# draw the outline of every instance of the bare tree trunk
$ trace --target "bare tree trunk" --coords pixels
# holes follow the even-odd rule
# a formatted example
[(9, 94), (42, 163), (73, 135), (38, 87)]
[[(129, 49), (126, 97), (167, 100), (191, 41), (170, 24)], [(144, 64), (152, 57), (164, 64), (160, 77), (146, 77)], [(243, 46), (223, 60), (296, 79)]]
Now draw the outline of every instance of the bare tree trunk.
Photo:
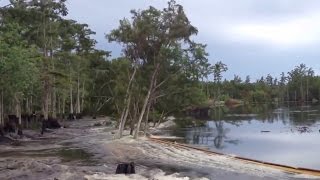
[(4, 117), (3, 114), (4, 110), (2, 109), (4, 109), (3, 104), (3, 89), (1, 90), (0, 103), (0, 128), (3, 127), (4, 123), (4, 119), (2, 118)]
[[(57, 88), (53, 87), (52, 92), (52, 118), (57, 118), (57, 111), (56, 107), (57, 101), (56, 103), (57, 99), (56, 93), (56, 89)], [(55, 81), (55, 78), (52, 80)]]
[(44, 120), (46, 121), (48, 120), (49, 110), (49, 93), (50, 95), (49, 90), (49, 83), (47, 80), (45, 83), (43, 102), (44, 100), (43, 104), (44, 102), (43, 106), (43, 110)]
[(33, 96), (31, 94), (30, 99), (30, 111), (32, 114), (33, 110)]
[(58, 108), (58, 114), (61, 119), (61, 98), (58, 98), (58, 106), (57, 104)]
[[(139, 112), (139, 108), (138, 106), (139, 102), (135, 102), (137, 103), (133, 103), (133, 109), (134, 115), (132, 116), (131, 117), (130, 130), (130, 135), (133, 135), (135, 123), (135, 120), (137, 117), (138, 112), (139, 114), (138, 110)], [(131, 113), (129, 114), (131, 115)]]
[(145, 127), (144, 132), (146, 136), (146, 134), (148, 129), (149, 123), (148, 124), (149, 120), (149, 114), (151, 106), (151, 101), (148, 105), (146, 113), (146, 114), (145, 118), (146, 116), (145, 123)]
[(130, 93), (131, 89), (132, 83), (135, 77), (137, 71), (137, 67), (134, 67), (134, 70), (130, 78), (126, 92), (126, 95), (124, 100), (124, 104), (125, 106), (123, 110), (122, 110), (119, 126), (119, 130), (118, 135), (120, 139), (122, 136), (123, 130), (125, 123), (128, 112), (126, 111), (129, 111), (130, 104), (131, 92)]
[(62, 95), (62, 111), (63, 117), (65, 114), (65, 110), (66, 100), (66, 96), (64, 92)]
[(22, 126), (21, 111), (21, 105), (19, 93), (15, 93), (14, 96), (15, 112), (16, 116), (18, 119), (18, 124), (19, 122), (18, 129), (18, 135), (22, 135)]
[(82, 88), (81, 102), (81, 112), (83, 112), (84, 108), (84, 104), (85, 90), (85, 81), (83, 81)]
[(123, 134), (123, 132), (126, 122), (127, 118), (130, 108), (131, 99), (131, 95), (130, 93), (129, 99), (128, 99), (126, 107), (123, 115), (122, 120), (120, 123), (119, 128), (119, 138), (121, 138)]
[(138, 123), (135, 131), (134, 138), (137, 139), (138, 137), (139, 132), (142, 120), (144, 116), (144, 114), (146, 110), (147, 106), (149, 102), (150, 97), (153, 90), (155, 81), (158, 71), (160, 67), (160, 63), (159, 62), (156, 66), (156, 67), (153, 73), (151, 78), (150, 85), (149, 89), (144, 101), (143, 107), (142, 107), (138, 121)]
[(79, 74), (78, 72), (77, 83), (77, 92), (76, 107), (76, 114), (80, 114), (81, 110), (80, 103), (80, 79)]
[(157, 122), (156, 123), (155, 111), (154, 107), (152, 110), (153, 114), (152, 112), (153, 123), (153, 127), (155, 127)]
[(70, 82), (70, 114), (73, 114), (74, 113), (73, 109), (74, 111), (73, 106), (73, 92), (72, 85)]
[[(25, 113), (28, 115), (32, 114), (30, 112), (30, 108), (29, 99), (27, 96), (26, 101), (26, 102), (25, 106), (26, 104), (25, 109)], [(29, 128), (29, 123), (27, 119), (25, 123), (26, 123), (26, 128)]]
[(164, 117), (164, 113), (165, 115), (164, 110), (161, 114), (161, 117), (160, 115), (159, 119), (157, 123), (157, 126), (160, 125), (161, 121)]
[(26, 105), (25, 107), (25, 111), (28, 115), (29, 113), (29, 98), (27, 96), (25, 104)]

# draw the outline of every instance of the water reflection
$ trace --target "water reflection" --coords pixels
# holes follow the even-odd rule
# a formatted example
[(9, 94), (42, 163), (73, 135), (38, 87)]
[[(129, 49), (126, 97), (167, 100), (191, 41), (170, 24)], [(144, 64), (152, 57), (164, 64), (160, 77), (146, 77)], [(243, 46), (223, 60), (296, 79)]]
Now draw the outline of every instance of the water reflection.
[(292, 106), (280, 107), (266, 105), (256, 106), (244, 106), (233, 108), (222, 107), (215, 109), (211, 112), (212, 120), (207, 121), (204, 126), (184, 129), (175, 129), (174, 135), (186, 137), (186, 143), (193, 144), (197, 146), (204, 146), (214, 151), (230, 154), (234, 154), (245, 157), (266, 161), (294, 166), (304, 167), (309, 168), (320, 169), (320, 162), (316, 160), (320, 153), (320, 141), (317, 140), (320, 138), (320, 117), (319, 106), (312, 106), (296, 107)]

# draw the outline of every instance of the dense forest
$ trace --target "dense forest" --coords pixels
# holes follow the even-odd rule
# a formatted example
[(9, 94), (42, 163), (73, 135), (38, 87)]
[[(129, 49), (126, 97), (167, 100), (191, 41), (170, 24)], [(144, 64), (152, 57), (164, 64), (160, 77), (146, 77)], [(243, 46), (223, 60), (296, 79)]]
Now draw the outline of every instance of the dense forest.
[(165, 9), (157, 9), (153, 7), (143, 10), (131, 10), (131, 18), (125, 18), (119, 21), (119, 26), (110, 32), (106, 32), (106, 41), (119, 43), (122, 48), (122, 56), (117, 58), (110, 58), (111, 51), (95, 49), (96, 41), (92, 37), (95, 33), (88, 25), (66, 18), (68, 11), (66, 5), (66, 0), (10, 0), (10, 4), (0, 9), (0, 125), (4, 127), (9, 115), (16, 115), (19, 127), (23, 127), (23, 115), (41, 114), (42, 130), (49, 119), (63, 119), (69, 117), (87, 115), (95, 116), (100, 115), (112, 116), (118, 123), (120, 137), (125, 126), (130, 126), (132, 133), (136, 138), (142, 126), (146, 128), (149, 120), (157, 123), (169, 115), (173, 115), (191, 107), (209, 104), (209, 102), (226, 101), (233, 99), (249, 103), (281, 102), (296, 101), (302, 102), (311, 101), (317, 101), (320, 96), (320, 77), (316, 76), (312, 69), (303, 64), (299, 65), (290, 72), (281, 74), (279, 78), (268, 75), (254, 82), (247, 76), (245, 80), (235, 75), (233, 80), (223, 80), (223, 73), (228, 70), (227, 65), (220, 61), (209, 60), (209, 55), (206, 51), (206, 45), (195, 41), (194, 37), (198, 34), (198, 29), (191, 24), (186, 15), (182, 6), (171, 0)]

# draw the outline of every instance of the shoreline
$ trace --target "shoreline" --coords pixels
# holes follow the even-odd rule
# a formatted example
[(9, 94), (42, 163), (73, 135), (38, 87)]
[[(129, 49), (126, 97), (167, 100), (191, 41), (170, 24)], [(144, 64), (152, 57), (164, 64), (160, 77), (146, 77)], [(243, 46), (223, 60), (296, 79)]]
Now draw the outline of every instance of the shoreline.
[[(92, 125), (98, 121), (106, 121), (107, 119), (94, 120), (90, 119), (84, 119), (71, 122), (70, 128), (54, 130), (53, 132), (45, 134), (39, 141), (33, 142), (24, 141), (23, 146), (0, 146), (0, 167), (5, 167), (0, 170), (0, 179), (55, 179), (86, 179), (90, 180), (111, 179), (184, 179), (199, 179), (203, 180), (208, 179), (308, 179), (316, 177), (306, 175), (290, 174), (271, 168), (265, 167), (239, 162), (227, 157), (209, 155), (195, 150), (179, 149), (174, 147), (153, 142), (146, 138), (142, 138), (135, 140), (129, 136), (114, 140), (113, 135), (114, 128), (103, 126), (96, 127)], [(135, 161), (137, 174), (128, 176), (122, 175), (114, 175), (117, 163)], [(75, 155), (81, 150), (79, 158)], [(12, 154), (6, 155), (9, 151)], [(32, 133), (27, 130), (26, 133)]]

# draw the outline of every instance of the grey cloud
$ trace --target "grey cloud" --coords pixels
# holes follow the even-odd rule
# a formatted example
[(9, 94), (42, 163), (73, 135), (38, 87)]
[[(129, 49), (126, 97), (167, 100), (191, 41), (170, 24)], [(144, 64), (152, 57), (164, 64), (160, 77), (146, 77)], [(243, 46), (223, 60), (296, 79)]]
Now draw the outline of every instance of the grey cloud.
[[(316, 0), (310, 0), (306, 1), (300, 0), (176, 0), (185, 7), (184, 8), (191, 22), (199, 28), (199, 35), (195, 38), (199, 41), (207, 44), (211, 62), (213, 63), (218, 60), (223, 60), (229, 67), (229, 71), (224, 75), (229, 79), (233, 78), (233, 74), (240, 74), (244, 79), (246, 75), (251, 75), (253, 79), (259, 78), (261, 76), (270, 73), (278, 76), (282, 71), (287, 72), (295, 66), (302, 62), (314, 68), (319, 73), (320, 65), (318, 61), (320, 54), (318, 51), (318, 46), (320, 42), (314, 43), (307, 46), (299, 46), (292, 48), (281, 48), (252, 39), (233, 40), (234, 37), (228, 34), (229, 30), (242, 23), (267, 23), (276, 25), (300, 18), (306, 19), (314, 13), (319, 13), (320, 5), (320, 1)], [(118, 26), (119, 20), (125, 17), (130, 17), (130, 9), (144, 9), (151, 5), (161, 9), (166, 6), (167, 1), (163, 0), (68, 0), (69, 13), (68, 18), (72, 18), (80, 22), (89, 24), (92, 29), (97, 32), (96, 38), (99, 43), (96, 47), (113, 51), (113, 56), (120, 55), (121, 49), (120, 45), (109, 44), (105, 38), (105, 34)], [(320, 39), (320, 33), (317, 35), (317, 31), (312, 33), (319, 36), (314, 39)], [(0, 1), (1, 5), (6, 1)]]

